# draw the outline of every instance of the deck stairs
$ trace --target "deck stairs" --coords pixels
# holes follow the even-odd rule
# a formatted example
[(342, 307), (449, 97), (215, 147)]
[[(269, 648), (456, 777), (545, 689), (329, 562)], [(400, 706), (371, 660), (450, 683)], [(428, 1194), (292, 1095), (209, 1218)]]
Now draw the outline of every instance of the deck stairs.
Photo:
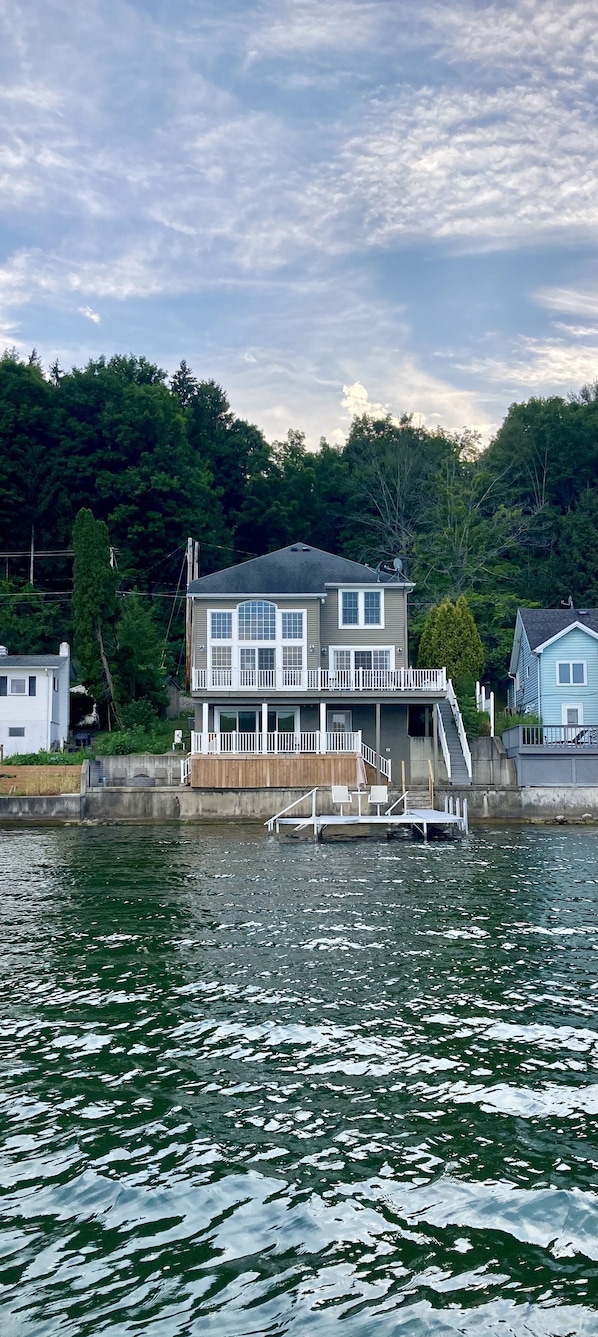
[(450, 784), (457, 786), (469, 786), (471, 782), (471, 777), (461, 737), (457, 725), (454, 709), (449, 699), (444, 699), (438, 703), (438, 710), (441, 718), (450, 759)]

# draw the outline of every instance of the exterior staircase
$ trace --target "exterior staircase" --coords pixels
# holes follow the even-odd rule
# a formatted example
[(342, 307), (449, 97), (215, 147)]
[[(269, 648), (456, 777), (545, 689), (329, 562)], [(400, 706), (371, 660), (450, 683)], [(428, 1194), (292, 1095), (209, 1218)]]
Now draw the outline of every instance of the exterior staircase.
[(438, 709), (442, 722), (448, 751), (450, 758), (450, 784), (457, 786), (470, 786), (471, 778), (467, 763), (462, 741), (455, 717), (454, 709), (448, 697), (438, 703)]

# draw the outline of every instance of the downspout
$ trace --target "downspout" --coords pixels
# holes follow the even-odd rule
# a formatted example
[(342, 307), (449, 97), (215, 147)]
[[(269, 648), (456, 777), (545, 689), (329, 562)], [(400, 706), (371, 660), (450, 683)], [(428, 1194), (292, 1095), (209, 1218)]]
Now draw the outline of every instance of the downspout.
[(536, 654), (537, 670), (537, 689), (538, 711), (539, 720), (543, 721), (542, 710), (541, 681), (541, 664), (540, 653)]

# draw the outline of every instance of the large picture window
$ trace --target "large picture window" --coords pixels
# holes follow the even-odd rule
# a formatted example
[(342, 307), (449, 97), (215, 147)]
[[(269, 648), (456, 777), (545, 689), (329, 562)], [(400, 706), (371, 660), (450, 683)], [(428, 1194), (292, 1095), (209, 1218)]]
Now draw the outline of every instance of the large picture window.
[(238, 630), (239, 640), (257, 641), (276, 640), (276, 607), (273, 603), (255, 600), (242, 603), (238, 609)]

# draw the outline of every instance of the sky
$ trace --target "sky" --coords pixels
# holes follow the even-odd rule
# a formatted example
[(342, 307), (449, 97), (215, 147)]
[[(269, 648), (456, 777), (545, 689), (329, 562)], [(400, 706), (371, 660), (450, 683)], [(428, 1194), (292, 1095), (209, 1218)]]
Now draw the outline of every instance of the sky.
[(598, 171), (598, 29), (595, 0), (436, 0), (83, 0), (0, 0), (0, 343), (69, 367), (104, 353), (141, 353), (172, 373), (183, 357), (199, 379), (214, 378), (223, 386), (235, 412), (280, 440), (291, 427), (305, 432), (308, 444), (344, 442), (354, 412), (412, 413), (429, 427), (471, 428), (489, 440), (512, 402), (536, 395), (566, 394), (598, 376)]

